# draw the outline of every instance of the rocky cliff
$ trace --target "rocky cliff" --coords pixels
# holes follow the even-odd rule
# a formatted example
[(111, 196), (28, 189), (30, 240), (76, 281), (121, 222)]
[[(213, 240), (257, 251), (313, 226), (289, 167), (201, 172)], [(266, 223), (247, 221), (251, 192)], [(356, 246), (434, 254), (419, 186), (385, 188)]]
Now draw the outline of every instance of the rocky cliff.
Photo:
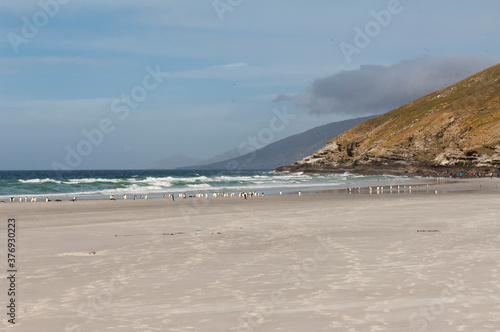
[(373, 119), (367, 121), (335, 137), (316, 153), (289, 166), (280, 167), (276, 171), (337, 172), (351, 171), (368, 174), (388, 173), (397, 174), (442, 175), (453, 172), (474, 170), (497, 171), (500, 167), (500, 63), (446, 88), (427, 95), (413, 102)]

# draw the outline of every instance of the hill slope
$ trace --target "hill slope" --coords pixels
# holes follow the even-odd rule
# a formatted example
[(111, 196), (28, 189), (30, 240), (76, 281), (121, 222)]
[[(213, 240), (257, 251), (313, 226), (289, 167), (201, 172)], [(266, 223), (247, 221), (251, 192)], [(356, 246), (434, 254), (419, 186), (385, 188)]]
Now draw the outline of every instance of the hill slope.
[(178, 167), (187, 166), (198, 164), (204, 161), (201, 159), (179, 154), (168, 158), (152, 163), (146, 165), (140, 168), (143, 169), (174, 169)]
[(302, 133), (291, 136), (266, 146), (253, 152), (238, 157), (215, 163), (180, 168), (178, 169), (227, 170), (271, 170), (281, 165), (293, 163), (293, 162), (311, 154), (326, 144), (331, 137), (339, 134), (355, 126), (368, 119), (374, 116), (366, 117), (336, 122), (314, 128)]
[(316, 153), (297, 162), (290, 166), (280, 167), (277, 171), (334, 172), (352, 171), (375, 174), (380, 173), (433, 175), (475, 169), (494, 171), (500, 168), (500, 63), (451, 86), (427, 95), (411, 103), (376, 118), (367, 121), (335, 137)]

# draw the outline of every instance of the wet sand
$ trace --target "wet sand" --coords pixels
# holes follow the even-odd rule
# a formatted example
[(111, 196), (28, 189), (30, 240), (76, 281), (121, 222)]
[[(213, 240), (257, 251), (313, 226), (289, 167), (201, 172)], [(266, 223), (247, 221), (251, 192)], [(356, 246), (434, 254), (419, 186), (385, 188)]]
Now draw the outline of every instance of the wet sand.
[[(17, 228), (16, 325), (9, 324), (5, 312), (0, 323), (0, 329), (8, 331), (364, 331), (500, 331), (500, 180), (487, 178), (432, 184), (414, 184), (409, 192), (375, 194), (340, 191), (250, 198), (167, 199), (33, 203), (8, 203), (0, 205), (1, 219), (15, 218)], [(6, 245), (7, 231), (5, 226), (0, 235), (4, 260), (0, 288), (2, 308), (7, 312)]]

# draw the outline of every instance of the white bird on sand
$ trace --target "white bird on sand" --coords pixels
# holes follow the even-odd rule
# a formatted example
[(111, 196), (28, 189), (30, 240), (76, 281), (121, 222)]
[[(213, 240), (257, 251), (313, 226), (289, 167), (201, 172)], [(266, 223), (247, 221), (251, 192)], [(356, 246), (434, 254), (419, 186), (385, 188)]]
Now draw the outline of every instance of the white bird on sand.
[(301, 195), (301, 191), (300, 190), (298, 194), (300, 198)]
[(280, 191), (280, 195), (282, 195), (282, 191)]
[(123, 196), (124, 201), (125, 200), (127, 200), (127, 196), (125, 193)]
[(148, 200), (148, 195), (145, 195), (144, 199), (147, 200)]
[(75, 198), (74, 196), (72, 200), (70, 201), (75, 202), (77, 201), (77, 197), (75, 195)]
[(14, 197), (10, 197), (10, 202), (13, 203), (14, 203)]
[(110, 195), (110, 200), (115, 200), (115, 199), (114, 195)]

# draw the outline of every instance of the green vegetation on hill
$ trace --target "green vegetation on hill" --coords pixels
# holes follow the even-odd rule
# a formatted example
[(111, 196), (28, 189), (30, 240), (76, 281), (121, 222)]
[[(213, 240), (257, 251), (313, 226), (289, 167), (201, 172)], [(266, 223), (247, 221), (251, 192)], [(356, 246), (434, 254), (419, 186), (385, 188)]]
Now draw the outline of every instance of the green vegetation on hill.
[(305, 171), (316, 172), (352, 170), (367, 173), (387, 172), (420, 174), (427, 175), (464, 169), (496, 170), (500, 168), (500, 64), (489, 68), (446, 88), (429, 94), (410, 103), (376, 118), (370, 119), (330, 140), (327, 145), (311, 156), (305, 158), (290, 166), (282, 167), (277, 171)]

